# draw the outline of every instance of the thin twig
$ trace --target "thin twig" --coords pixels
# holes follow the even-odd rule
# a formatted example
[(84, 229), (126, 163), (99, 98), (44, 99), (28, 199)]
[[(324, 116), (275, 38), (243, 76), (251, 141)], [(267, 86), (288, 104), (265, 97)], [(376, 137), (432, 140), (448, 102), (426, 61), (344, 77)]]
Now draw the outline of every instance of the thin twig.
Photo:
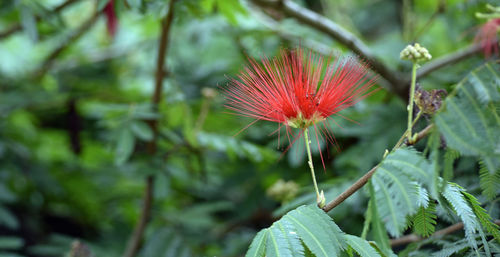
[(436, 59), (422, 66), (418, 71), (417, 75), (417, 79), (424, 77), (437, 70), (444, 67), (461, 61), (476, 54), (482, 50), (480, 44), (475, 44), (470, 46), (452, 53), (446, 55)]
[[(153, 109), (154, 107), (156, 112), (161, 99), (163, 88), (163, 79), (167, 73), (165, 69), (165, 60), (168, 47), (170, 31), (173, 19), (174, 5), (175, 0), (170, 0), (169, 7), (167, 15), (161, 20), (161, 33), (159, 41), (155, 79), (155, 89), (152, 97)], [(154, 176), (151, 175), (146, 178), (146, 183), (143, 202), (144, 201), (139, 220), (130, 238), (123, 256), (126, 257), (134, 257), (140, 248), (141, 243), (146, 226), (150, 218), (151, 209), (153, 198), (153, 192)], [(150, 155), (155, 155), (157, 150), (158, 126), (157, 120), (151, 120), (150, 125), (154, 135), (152, 140), (148, 144), (147, 148)]]
[[(251, 8), (253, 12), (255, 17), (265, 26), (286, 41), (298, 44), (302, 47), (306, 48), (314, 52), (324, 56), (328, 56), (337, 58), (340, 53), (334, 50), (329, 46), (315, 40), (307, 38), (302, 38), (281, 28), (278, 22), (266, 15), (256, 8)], [(377, 83), (387, 90), (391, 91), (391, 84), (386, 80), (382, 79), (377, 81)], [(369, 75), (369, 80), (376, 76), (376, 72), (372, 71)]]
[[(24, 28), (23, 27), (21, 23), (16, 23), (6, 30), (1, 32), (0, 33), (0, 40), (6, 38), (15, 33), (20, 31)], [(80, 0), (68, 0), (57, 6), (52, 10), (50, 12), (51, 14), (55, 14), (60, 12), (71, 5), (75, 3)], [(36, 16), (35, 19), (38, 23), (42, 18), (41, 16)]]
[(348, 198), (366, 184), (373, 175), (377, 169), (380, 165), (381, 164), (378, 164), (375, 166), (363, 176), (343, 192), (336, 198), (328, 203), (323, 207), (324, 212), (328, 212), (330, 211)]
[(261, 6), (273, 8), (278, 10), (282, 10), (289, 16), (293, 17), (299, 21), (312, 27), (328, 35), (353, 51), (370, 64), (372, 69), (379, 74), (384, 79), (388, 81), (391, 86), (391, 90), (395, 93), (404, 98), (407, 96), (407, 86), (399, 73), (390, 69), (376, 57), (372, 52), (359, 38), (336, 23), (327, 18), (297, 4), (288, 0), (279, 1), (257, 0), (253, 0), (254, 3)]
[[(333, 200), (326, 204), (323, 209), (326, 213), (330, 211), (344, 201), (361, 188), (366, 184), (373, 175), (377, 169), (380, 165), (380, 162), (348, 188)], [(412, 143), (414, 144), (423, 138), (428, 135), (433, 126), (432, 123), (417, 134), (416, 140)]]
[[(392, 239), (390, 242), (391, 247), (395, 247), (408, 244), (410, 243), (422, 241), (422, 240), (426, 239), (415, 234), (411, 234), (396, 239)], [(462, 229), (465, 225), (461, 222), (452, 225), (443, 229), (437, 231), (430, 237), (434, 238), (439, 237), (449, 234), (450, 234)], [(500, 225), (500, 219), (498, 219), (494, 221), (495, 224)]]
[(434, 126), (434, 124), (431, 124), (429, 125), (417, 134), (415, 141), (407, 142), (406, 145), (413, 145), (415, 144), (423, 138), (427, 136), (432, 130)]
[[(289, 0), (253, 0), (254, 3), (262, 7), (271, 8), (277, 11), (281, 10), (288, 16), (293, 17), (299, 21), (312, 27), (328, 35), (356, 53), (363, 59), (369, 62), (373, 71), (380, 74), (381, 78), (387, 82), (391, 91), (395, 93), (403, 99), (407, 99), (408, 90), (410, 85), (409, 80), (405, 79), (405, 75), (391, 69), (374, 56), (371, 50), (358, 38), (353, 34), (343, 28), (336, 23), (306, 8), (300, 6)], [(427, 76), (427, 75), (444, 67), (459, 62), (476, 54), (481, 50), (480, 45), (475, 44), (468, 47), (449, 54), (434, 60), (420, 68), (417, 74), (417, 79)]]
[(40, 67), (35, 73), (37, 77), (42, 77), (52, 66), (54, 62), (64, 51), (66, 49), (74, 42), (76, 41), (90, 29), (96, 22), (99, 16), (99, 14), (97, 11), (85, 22), (72, 34), (55, 49), (47, 56)]

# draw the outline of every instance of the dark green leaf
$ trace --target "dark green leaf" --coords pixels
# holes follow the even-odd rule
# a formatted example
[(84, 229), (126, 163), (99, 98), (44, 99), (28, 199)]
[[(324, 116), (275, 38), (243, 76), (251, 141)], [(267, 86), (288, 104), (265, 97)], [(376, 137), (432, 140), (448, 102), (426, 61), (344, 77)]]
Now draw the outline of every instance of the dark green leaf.
[(473, 211), (466, 200), (462, 194), (462, 189), (457, 185), (452, 183), (448, 183), (445, 187), (442, 193), (443, 197), (450, 203), (456, 213), (464, 224), (465, 235), (467, 240), (471, 246), (475, 249), (477, 249), (477, 244), (475, 238), (479, 229), (479, 223)]
[(17, 229), (19, 226), (18, 220), (17, 219), (8, 209), (1, 205), (0, 206), (0, 223), (8, 228), (13, 229)]
[(19, 249), (24, 246), (24, 241), (22, 238), (6, 236), (1, 236), (0, 239), (0, 249), (5, 250), (15, 250)]
[(115, 153), (115, 164), (120, 165), (126, 162), (129, 158), (133, 152), (135, 144), (135, 138), (132, 133), (128, 128), (122, 128), (119, 132), (117, 140), (116, 148)]
[(434, 233), (436, 224), (436, 217), (435, 211), (436, 213), (435, 204), (431, 201), (427, 207), (421, 206), (415, 215), (412, 220), (413, 227), (416, 234), (421, 236), (426, 237)]
[(149, 141), (153, 139), (153, 132), (149, 126), (145, 123), (141, 121), (133, 121), (130, 128), (135, 135), (135, 136), (145, 141)]
[(500, 99), (499, 95), (500, 85), (500, 78), (497, 72), (499, 70), (500, 64), (494, 63), (488, 63), (471, 72), (461, 83), (456, 86), (455, 90), (456, 94), (447, 97), (443, 110), (435, 115), (436, 124), (446, 140), (447, 144), (454, 149), (458, 150), (462, 155), (477, 156), (496, 158), (500, 158), (500, 135), (498, 115), (490, 107), (497, 104)]
[(383, 252), (387, 255), (393, 252), (389, 243), (389, 239), (380, 217), (376, 203), (376, 196), (374, 188), (372, 182), (369, 182), (369, 187), (370, 199), (368, 207), (371, 213), (373, 233), (372, 233), (375, 240), (378, 244)]
[(409, 178), (398, 169), (392, 165), (388, 164), (383, 164), (378, 168), (376, 172), (372, 177), (372, 181), (376, 194), (375, 200), (380, 216), (384, 222), (389, 233), (398, 238), (407, 225), (407, 216), (412, 215), (416, 212), (419, 195), (418, 185), (410, 180)]
[(481, 205), (477, 199), (472, 195), (462, 190), (462, 194), (467, 198), (469, 203), (470, 203), (475, 214), (478, 219), (483, 227), (496, 239), (499, 244), (500, 242), (500, 233), (499, 226), (493, 222), (492, 218), (490, 216), (486, 211), (485, 209), (481, 207)]
[(346, 235), (345, 237), (347, 241), (347, 244), (353, 248), (361, 257), (380, 257), (381, 255), (365, 240), (361, 238), (351, 235)]

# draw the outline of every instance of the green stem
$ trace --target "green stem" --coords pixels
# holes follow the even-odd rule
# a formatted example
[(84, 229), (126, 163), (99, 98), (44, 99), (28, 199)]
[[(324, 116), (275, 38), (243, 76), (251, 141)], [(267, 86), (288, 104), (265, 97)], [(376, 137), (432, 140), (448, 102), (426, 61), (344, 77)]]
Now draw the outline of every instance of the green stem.
[[(408, 128), (400, 138), (396, 144), (391, 151), (393, 151), (398, 148), (400, 147), (404, 140), (405, 137), (406, 139), (408, 132)], [(419, 111), (416, 117), (412, 123), (411, 127), (415, 126), (415, 125), (422, 115), (422, 111)]]
[(317, 200), (319, 201), (321, 197), (320, 196), (319, 190), (317, 184), (315, 176), (315, 173), (313, 164), (311, 151), (310, 147), (310, 143), (309, 139), (308, 130), (306, 127), (304, 130), (304, 135), (305, 143), (307, 151), (308, 159), (308, 164), (310, 168), (312, 178), (315, 189), (316, 194), (317, 196)]
[(408, 105), (408, 129), (407, 138), (410, 142), (413, 135), (412, 133), (412, 129), (413, 117), (412, 119), (413, 114), (414, 96), (415, 93), (416, 79), (418, 65), (417, 63), (413, 63), (412, 72), (412, 77), (410, 91), (410, 97)]

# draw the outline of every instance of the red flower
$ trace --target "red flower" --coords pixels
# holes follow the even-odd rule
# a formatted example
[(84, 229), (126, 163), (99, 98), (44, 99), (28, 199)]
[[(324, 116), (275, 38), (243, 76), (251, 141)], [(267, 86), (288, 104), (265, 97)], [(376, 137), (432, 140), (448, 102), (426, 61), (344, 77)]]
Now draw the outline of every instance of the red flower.
[(103, 10), (107, 20), (107, 27), (108, 33), (111, 38), (114, 38), (115, 34), (116, 34), (118, 21), (115, 10), (114, 5), (114, 0), (110, 0), (106, 5)]
[(483, 25), (478, 33), (475, 38), (475, 41), (480, 44), (486, 58), (489, 58), (493, 53), (497, 55), (499, 54), (499, 44), (497, 36), (497, 32), (500, 27), (500, 18), (495, 18), (497, 19), (492, 19)]
[[(353, 105), (367, 95), (368, 91), (375, 82), (374, 78), (369, 79), (367, 66), (365, 63), (359, 62), (352, 57), (339, 57), (334, 60), (324, 58), (310, 53), (306, 54), (300, 49), (292, 51), (282, 50), (280, 56), (272, 59), (262, 58), (262, 65), (253, 59), (249, 59), (250, 65), (234, 79), (223, 90), (227, 100), (226, 107), (242, 116), (251, 117), (260, 120), (265, 120), (279, 123), (287, 128), (287, 135), (290, 131), (289, 127), (300, 128), (301, 132), (309, 126), (314, 126), (317, 138), (318, 136), (316, 124), (323, 121), (342, 110)], [(333, 138), (325, 127), (323, 133), (331, 142)]]

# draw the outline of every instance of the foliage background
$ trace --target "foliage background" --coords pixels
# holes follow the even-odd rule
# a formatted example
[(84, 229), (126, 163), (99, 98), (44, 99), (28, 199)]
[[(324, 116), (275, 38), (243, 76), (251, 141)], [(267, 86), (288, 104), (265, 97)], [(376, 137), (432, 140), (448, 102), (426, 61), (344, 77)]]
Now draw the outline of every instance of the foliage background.
[[(50, 11), (65, 1), (59, 0), (8, 0), (0, 2), (0, 33), (18, 24), (21, 31), (0, 37), (0, 244), (0, 256), (59, 256), (69, 252), (76, 239), (80, 240), (97, 256), (120, 256), (140, 215), (146, 176), (154, 176), (154, 200), (139, 256), (243, 256), (257, 231), (270, 225), (282, 215), (301, 204), (315, 201), (305, 160), (304, 143), (299, 140), (287, 153), (281, 154), (287, 145), (278, 146), (277, 135), (268, 136), (277, 128), (276, 124), (260, 122), (233, 137), (252, 120), (225, 114), (222, 95), (211, 96), (246, 64), (246, 57), (273, 56), (282, 48), (313, 46), (329, 53), (336, 49), (349, 54), (349, 49), (321, 32), (281, 13), (246, 1), (220, 0), (180, 0), (175, 3), (166, 61), (167, 70), (158, 113), (153, 112), (150, 99), (153, 94), (160, 20), (167, 12), (169, 0), (115, 0), (118, 29), (114, 38), (106, 31), (107, 21), (101, 9), (107, 1), (81, 0), (56, 13)], [(399, 51), (416, 37), (436, 58), (470, 45), (483, 20), (475, 18), (475, 12), (484, 12), (486, 3), (495, 3), (483, 0), (411, 1), (412, 12), (405, 12), (401, 1), (388, 0), (317, 0), (297, 2), (331, 19), (363, 39), (377, 57), (393, 70), (407, 72), (411, 66), (399, 59)], [(405, 130), (407, 99), (384, 88), (343, 113), (358, 124), (337, 117), (332, 125), (340, 151), (330, 144), (324, 173), (319, 167), (317, 174), (328, 199), (332, 199), (381, 160), (384, 150), (392, 147)], [(476, 195), (493, 218), (499, 218), (498, 189), (490, 200), (481, 195), (478, 176), (479, 164), (472, 157), (461, 157), (455, 162), (453, 180)], [(485, 63), (484, 56), (477, 54), (425, 76), (419, 83), (425, 89), (450, 89), (470, 71)], [(367, 203), (368, 190), (361, 190), (329, 214), (344, 232), (356, 235), (361, 234)], [(279, 179), (295, 182), (297, 189), (290, 202), (284, 204), (267, 192)], [(146, 148), (154, 133), (148, 125), (153, 120), (158, 120), (157, 152), (152, 155)], [(454, 220), (439, 220), (437, 229), (453, 224)], [(92, 21), (79, 37), (73, 37), (87, 21)], [(321, 167), (317, 148), (314, 153), (316, 166)], [(404, 29), (408, 14), (413, 25)], [(417, 130), (426, 126), (424, 118), (417, 126)], [(426, 143), (419, 143), (415, 148), (423, 150)]]

